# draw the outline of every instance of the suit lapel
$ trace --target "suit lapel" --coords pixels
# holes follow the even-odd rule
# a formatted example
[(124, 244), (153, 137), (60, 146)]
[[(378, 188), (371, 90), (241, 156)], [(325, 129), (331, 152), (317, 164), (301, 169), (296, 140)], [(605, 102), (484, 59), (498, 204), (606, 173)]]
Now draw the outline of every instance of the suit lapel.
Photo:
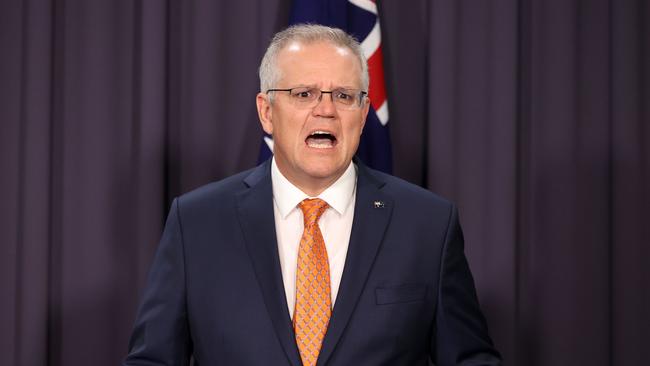
[(365, 286), (366, 280), (380, 246), (392, 212), (392, 199), (380, 190), (384, 183), (379, 181), (360, 163), (356, 161), (358, 168), (358, 177), (354, 219), (346, 260), (339, 290), (328, 329), (319, 356), (318, 365), (325, 365), (335, 348), (348, 323), (358, 301), (359, 297)]
[(281, 344), (288, 358), (294, 366), (299, 366), (301, 363), (288, 310), (280, 266), (274, 220), (272, 189), (270, 174), (270, 160), (256, 169), (243, 181), (250, 187), (238, 195), (238, 213), (245, 239), (246, 247), (253, 265), (269, 315)]

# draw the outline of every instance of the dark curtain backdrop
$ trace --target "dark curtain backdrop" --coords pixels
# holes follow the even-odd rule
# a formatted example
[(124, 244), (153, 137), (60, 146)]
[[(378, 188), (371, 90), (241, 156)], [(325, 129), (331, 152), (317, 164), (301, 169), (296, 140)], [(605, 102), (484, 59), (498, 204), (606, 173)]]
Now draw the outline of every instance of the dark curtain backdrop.
[[(380, 4), (395, 174), (458, 202), (466, 235), (466, 249), (493, 338), (510, 366), (646, 365), (650, 316), (650, 6), (645, 0), (383, 0)], [(2, 365), (116, 365), (124, 355), (138, 301), (171, 198), (206, 183), (255, 165), (261, 134), (253, 104), (258, 85), (256, 69), (271, 35), (286, 25), (291, 0), (186, 1), (100, 0), (0, 0), (0, 357)]]

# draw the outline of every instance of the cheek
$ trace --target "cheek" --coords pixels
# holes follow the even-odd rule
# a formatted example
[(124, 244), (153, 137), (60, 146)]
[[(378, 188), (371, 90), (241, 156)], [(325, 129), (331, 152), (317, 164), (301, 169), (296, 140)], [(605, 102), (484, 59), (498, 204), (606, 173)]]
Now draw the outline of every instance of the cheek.
[(363, 123), (356, 123), (352, 125), (348, 128), (347, 135), (354, 139), (359, 139), (363, 131)]
[(299, 111), (277, 110), (274, 114), (274, 129), (276, 134), (282, 134), (285, 138), (290, 139), (298, 138), (301, 134), (307, 118), (304, 114)]
[(274, 131), (274, 135), (273, 136), (277, 143), (279, 143), (283, 145), (285, 149), (294, 149), (298, 148), (302, 145), (304, 145), (304, 139), (301, 139), (301, 127), (303, 126), (295, 121), (289, 120), (284, 120), (280, 123), (276, 122), (273, 127)]

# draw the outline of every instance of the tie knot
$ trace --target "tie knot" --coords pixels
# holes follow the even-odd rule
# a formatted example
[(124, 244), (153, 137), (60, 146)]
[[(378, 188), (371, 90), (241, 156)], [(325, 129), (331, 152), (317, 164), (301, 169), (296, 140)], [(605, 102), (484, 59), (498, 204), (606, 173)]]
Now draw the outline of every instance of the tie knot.
[(303, 213), (304, 221), (304, 225), (306, 226), (317, 223), (320, 217), (323, 213), (329, 206), (324, 200), (317, 198), (313, 199), (306, 199), (299, 203), (298, 207), (299, 206)]

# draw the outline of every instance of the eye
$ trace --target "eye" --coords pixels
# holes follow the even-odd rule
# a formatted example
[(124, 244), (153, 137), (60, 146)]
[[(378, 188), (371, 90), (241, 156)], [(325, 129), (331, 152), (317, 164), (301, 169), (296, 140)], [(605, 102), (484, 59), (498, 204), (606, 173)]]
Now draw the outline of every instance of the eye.
[(353, 98), (354, 97), (350, 94), (344, 91), (337, 91), (335, 95), (337, 99), (344, 100), (348, 100)]
[(292, 90), (291, 95), (296, 98), (299, 99), (311, 99), (313, 98), (315, 94), (312, 89), (299, 88), (299, 89)]
[(347, 90), (343, 89), (345, 90), (338, 90), (333, 92), (334, 98), (337, 102), (347, 105), (349, 105), (355, 103), (356, 99), (356, 94), (352, 91)]

